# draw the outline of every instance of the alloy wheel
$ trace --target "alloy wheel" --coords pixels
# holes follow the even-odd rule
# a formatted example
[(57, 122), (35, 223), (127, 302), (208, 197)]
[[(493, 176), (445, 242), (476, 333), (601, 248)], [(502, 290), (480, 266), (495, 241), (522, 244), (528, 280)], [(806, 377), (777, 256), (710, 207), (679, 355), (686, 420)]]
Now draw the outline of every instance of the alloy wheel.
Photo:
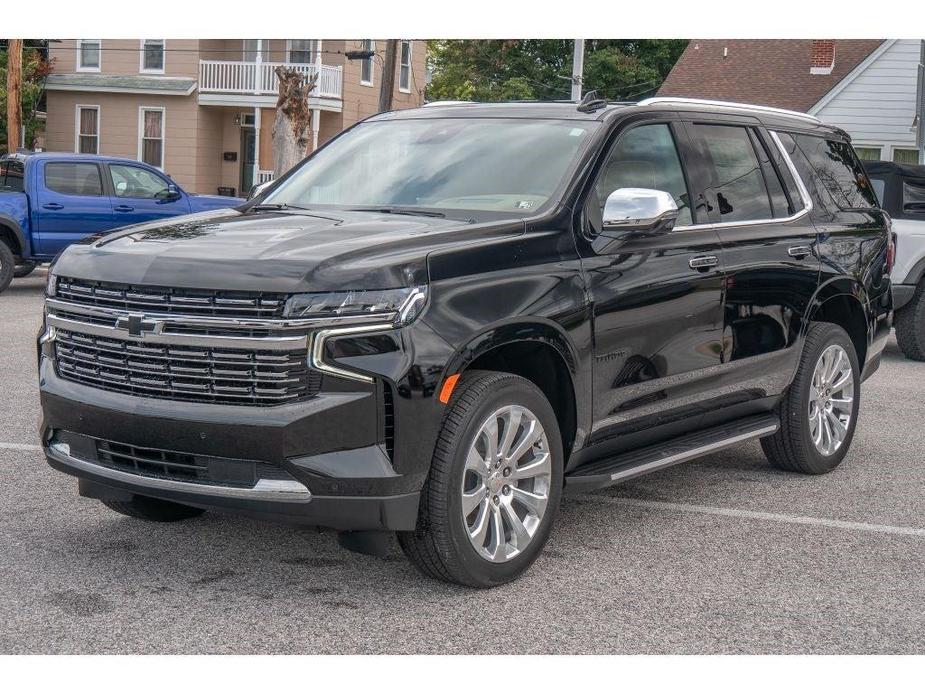
[(840, 448), (847, 436), (853, 413), (854, 391), (854, 376), (851, 362), (844, 348), (834, 343), (826, 348), (820, 356), (814, 369), (809, 400), (808, 411), (811, 438), (817, 450), (823, 455), (832, 455)]
[(498, 563), (509, 561), (522, 552), (532, 540), (540, 526), (548, 504), (551, 476), (550, 450), (545, 430), (534, 413), (521, 405), (508, 405), (495, 411), (481, 425), (468, 451), (462, 483), (462, 513), (470, 542), (482, 558)]

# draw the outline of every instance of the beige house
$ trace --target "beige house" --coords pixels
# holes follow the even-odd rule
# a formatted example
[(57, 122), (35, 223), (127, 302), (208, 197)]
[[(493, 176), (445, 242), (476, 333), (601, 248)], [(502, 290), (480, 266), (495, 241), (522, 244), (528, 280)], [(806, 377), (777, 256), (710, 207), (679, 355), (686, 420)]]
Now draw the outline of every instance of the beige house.
[[(273, 69), (281, 63), (318, 76), (318, 84), (309, 100), (313, 115), (311, 151), (359, 120), (377, 112), (386, 40), (240, 39), (233, 40), (83, 39), (52, 43), (49, 52), (56, 65), (47, 82), (47, 118), (45, 146), (48, 151), (84, 152), (138, 159), (163, 169), (188, 191), (215, 194), (220, 187), (245, 195), (252, 184), (272, 179), (272, 128), (278, 84)], [(426, 41), (402, 40), (398, 44), (392, 108), (414, 108), (423, 104)], [(374, 50), (374, 58), (348, 60), (347, 52)]]

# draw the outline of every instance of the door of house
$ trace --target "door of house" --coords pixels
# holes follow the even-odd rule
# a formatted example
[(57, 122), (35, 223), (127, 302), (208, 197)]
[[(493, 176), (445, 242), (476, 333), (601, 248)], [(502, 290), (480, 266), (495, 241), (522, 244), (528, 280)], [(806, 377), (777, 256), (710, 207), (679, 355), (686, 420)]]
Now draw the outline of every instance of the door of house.
[(255, 183), (254, 176), (254, 172), (256, 160), (256, 133), (255, 129), (246, 127), (241, 127), (241, 182), (239, 194), (243, 197), (247, 196), (251, 188)]

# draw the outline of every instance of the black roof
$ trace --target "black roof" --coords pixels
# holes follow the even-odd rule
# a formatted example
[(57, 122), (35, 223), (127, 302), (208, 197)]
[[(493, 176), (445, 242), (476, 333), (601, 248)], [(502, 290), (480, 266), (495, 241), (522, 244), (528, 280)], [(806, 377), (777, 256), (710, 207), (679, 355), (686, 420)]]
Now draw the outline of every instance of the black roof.
[(862, 163), (868, 174), (893, 175), (906, 177), (919, 178), (925, 178), (925, 165), (902, 164), (888, 161), (866, 161)]

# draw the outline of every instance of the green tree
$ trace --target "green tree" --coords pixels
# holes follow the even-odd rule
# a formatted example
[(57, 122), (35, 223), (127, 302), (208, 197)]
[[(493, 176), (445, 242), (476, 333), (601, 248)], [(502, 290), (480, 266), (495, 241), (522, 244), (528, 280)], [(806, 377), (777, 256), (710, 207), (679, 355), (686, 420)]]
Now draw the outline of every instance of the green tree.
[[(531, 40), (434, 40), (430, 42), (428, 56), (432, 79), (427, 89), (428, 100), (454, 99), (481, 101), (503, 101), (517, 99), (569, 99), (571, 88), (569, 77), (572, 69), (573, 41), (568, 39)], [(687, 40), (646, 39), (642, 40), (595, 40), (586, 40), (585, 50), (584, 89), (596, 89), (600, 96), (612, 100), (639, 99), (656, 91), (687, 44)]]
[[(39, 49), (26, 47), (23, 52), (22, 115), (26, 133), (24, 143), (27, 148), (31, 148), (34, 144), (36, 133), (41, 124), (36, 115), (44, 93), (45, 78), (53, 69), (52, 63), (44, 60)], [(4, 45), (0, 49), (0, 147), (5, 148), (7, 140), (7, 73), (8, 53)]]

